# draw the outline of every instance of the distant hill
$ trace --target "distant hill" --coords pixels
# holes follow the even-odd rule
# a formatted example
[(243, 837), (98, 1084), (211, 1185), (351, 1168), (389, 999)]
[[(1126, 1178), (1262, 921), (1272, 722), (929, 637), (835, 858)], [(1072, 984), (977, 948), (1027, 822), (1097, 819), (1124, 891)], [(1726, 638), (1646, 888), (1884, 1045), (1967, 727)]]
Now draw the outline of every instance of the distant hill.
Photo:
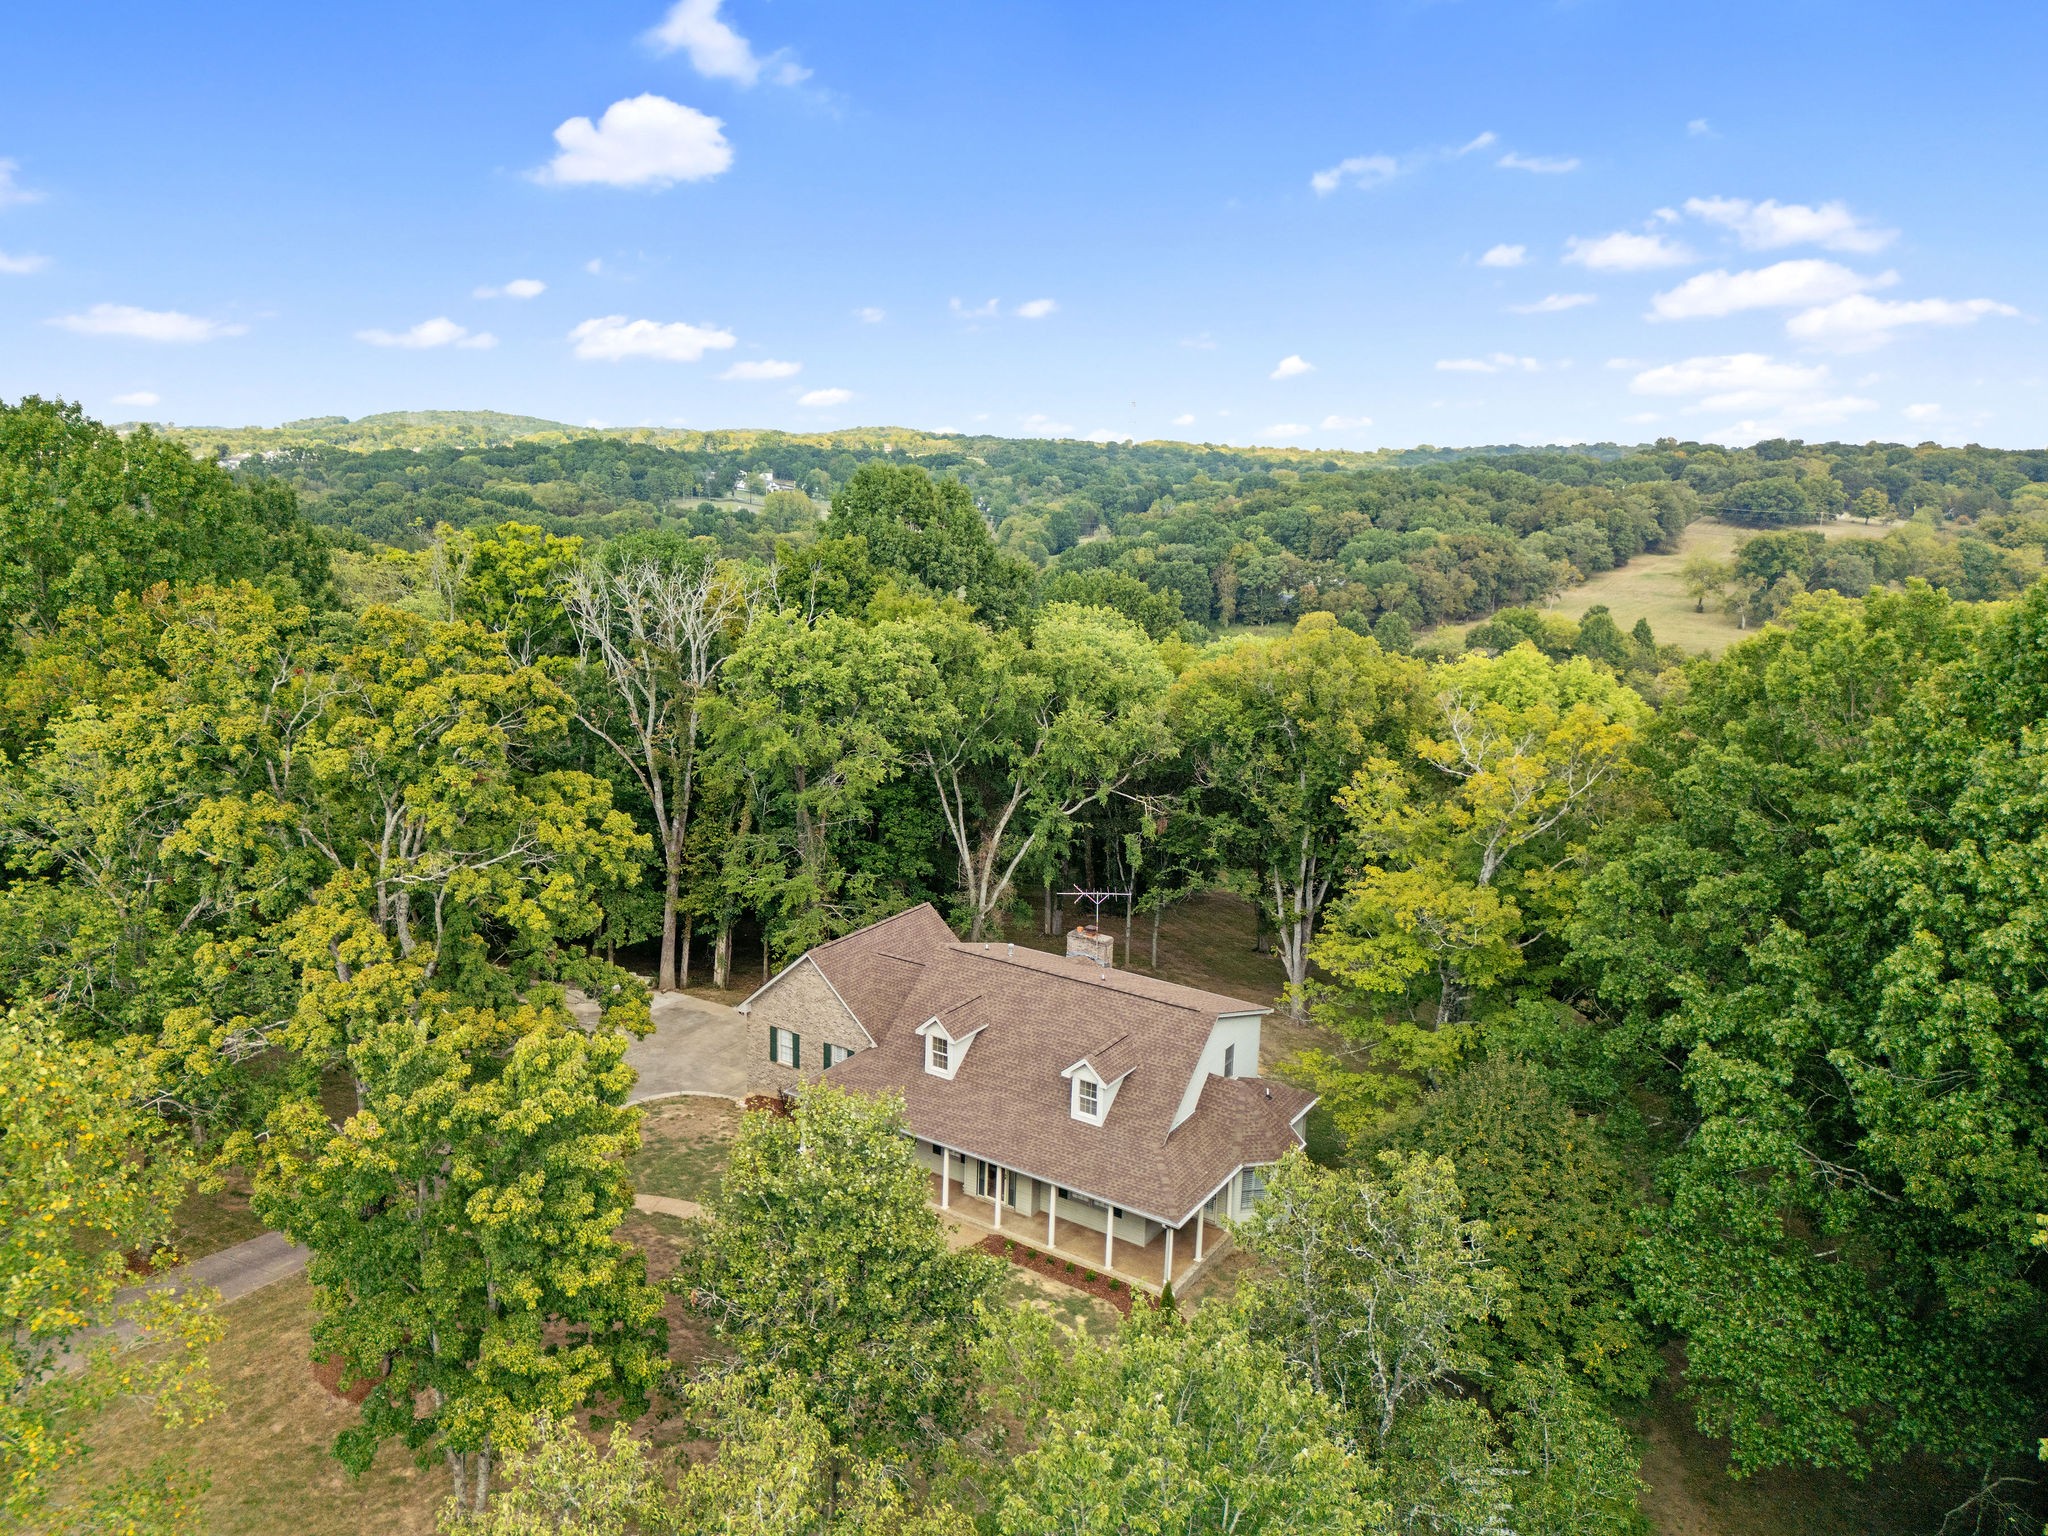
[[(360, 418), (324, 416), (285, 422), (275, 427), (223, 427), (152, 423), (152, 430), (190, 446), (196, 454), (225, 450), (234, 455), (318, 446), (361, 452), (439, 448), (470, 449), (520, 442), (606, 438), (690, 452), (750, 452), (782, 443), (828, 451), (895, 452), (913, 457), (965, 453), (1018, 440), (996, 437), (933, 433), (897, 427), (863, 427), (825, 433), (795, 434), (768, 429), (597, 428), (496, 411), (421, 410), (378, 413)], [(1601, 460), (1619, 459), (1631, 451), (1627, 446), (1607, 443), (1537, 449), (1521, 445), (1487, 445), (1457, 448), (1431, 446), (1366, 452), (1152, 440), (1134, 446), (1218, 450), (1283, 466), (1406, 466), (1545, 451), (1581, 454)]]

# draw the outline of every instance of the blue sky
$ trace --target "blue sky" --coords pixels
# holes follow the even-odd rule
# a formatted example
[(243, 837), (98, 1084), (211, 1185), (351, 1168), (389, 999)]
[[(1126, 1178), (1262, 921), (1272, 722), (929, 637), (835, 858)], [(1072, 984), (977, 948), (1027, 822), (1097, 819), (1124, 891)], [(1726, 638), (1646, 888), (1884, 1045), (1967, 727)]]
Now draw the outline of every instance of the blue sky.
[(2048, 185), (2035, 70), (2048, 34), (2040, 4), (1461, 0), (1265, 5), (834, 3), (811, 0), (588, 0), (579, 4), (216, 4), (18, 7), (7, 22), (0, 118), (0, 395), (63, 394), (105, 418), (232, 424), (421, 407), (490, 408), (607, 425), (905, 427), (1347, 447), (1775, 435), (2036, 446), (2048, 441)]

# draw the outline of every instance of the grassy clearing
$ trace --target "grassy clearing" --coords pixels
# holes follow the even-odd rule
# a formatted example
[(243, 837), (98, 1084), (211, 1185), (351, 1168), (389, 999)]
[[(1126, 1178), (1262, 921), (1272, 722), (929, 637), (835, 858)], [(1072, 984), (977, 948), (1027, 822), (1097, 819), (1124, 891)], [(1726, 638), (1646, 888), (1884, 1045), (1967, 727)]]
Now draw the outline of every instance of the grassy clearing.
[(649, 1105), (643, 1111), (641, 1148), (625, 1164), (637, 1192), (701, 1202), (713, 1191), (725, 1167), (727, 1148), (738, 1127), (740, 1109), (722, 1100), (691, 1098), (660, 1101)]
[(171, 1246), (184, 1262), (200, 1258), (260, 1235), (266, 1229), (250, 1208), (247, 1181), (233, 1176), (224, 1190), (216, 1193), (203, 1192), (193, 1185), (175, 1212)]

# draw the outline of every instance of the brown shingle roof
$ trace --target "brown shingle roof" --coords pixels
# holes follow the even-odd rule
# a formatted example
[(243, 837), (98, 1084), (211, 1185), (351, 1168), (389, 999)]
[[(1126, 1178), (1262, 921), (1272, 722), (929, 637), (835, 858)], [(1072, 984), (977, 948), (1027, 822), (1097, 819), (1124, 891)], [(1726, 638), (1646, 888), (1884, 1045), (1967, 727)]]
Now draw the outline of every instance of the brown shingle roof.
[[(1156, 1218), (1180, 1223), (1241, 1165), (1274, 1161), (1296, 1143), (1291, 1124), (1314, 1098), (1290, 1086), (1259, 1079), (1208, 1079), (1189, 1118), (1176, 1129), (1172, 1122), (1219, 1015), (1267, 1012), (1257, 1004), (1074, 960), (996, 945), (949, 943), (929, 951), (884, 1023), (847, 998), (879, 1045), (834, 1065), (827, 1077), (849, 1088), (902, 1093), (913, 1134)], [(1086, 1056), (1109, 1078), (1129, 1070), (1100, 1128), (1072, 1119), (1065, 1068)], [(955, 1036), (980, 1028), (951, 1082), (925, 1072), (917, 1026), (936, 1015)], [(840, 987), (841, 962), (827, 962), (835, 987)], [(878, 1008), (885, 994), (875, 988), (863, 993)]]
[[(864, 1029), (878, 1041), (893, 1019), (896, 1008), (913, 986), (927, 961), (955, 942), (955, 935), (932, 905), (924, 903), (811, 950), (802, 958), (815, 964)], [(740, 1005), (743, 1012), (794, 965), (772, 979)]]

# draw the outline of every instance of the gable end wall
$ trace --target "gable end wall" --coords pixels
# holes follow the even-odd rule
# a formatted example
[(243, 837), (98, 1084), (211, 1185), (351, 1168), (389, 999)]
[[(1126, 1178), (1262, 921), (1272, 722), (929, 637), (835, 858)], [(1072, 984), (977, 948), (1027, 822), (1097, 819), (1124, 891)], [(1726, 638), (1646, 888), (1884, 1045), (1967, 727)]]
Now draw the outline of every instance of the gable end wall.
[[(769, 990), (754, 1001), (747, 1015), (747, 1068), (750, 1093), (772, 1093), (816, 1080), (823, 1075), (823, 1046), (827, 1043), (853, 1051), (868, 1048), (868, 1041), (861, 1028), (835, 994), (813, 962), (798, 964)], [(796, 1069), (769, 1060), (769, 1031), (771, 1027), (794, 1032), (800, 1039), (801, 1066)]]

